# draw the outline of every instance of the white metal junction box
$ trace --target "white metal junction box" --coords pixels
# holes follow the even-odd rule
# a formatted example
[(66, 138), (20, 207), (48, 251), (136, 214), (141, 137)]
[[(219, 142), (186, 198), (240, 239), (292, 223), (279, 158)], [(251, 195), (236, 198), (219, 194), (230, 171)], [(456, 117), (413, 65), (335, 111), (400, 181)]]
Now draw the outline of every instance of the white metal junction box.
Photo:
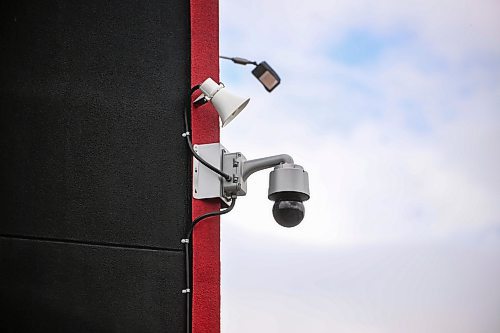
[[(193, 198), (197, 199), (220, 198), (226, 206), (231, 201), (223, 196), (221, 182), (222, 184), (222, 177), (211, 170), (201, 163), (195, 158), (193, 158)], [(218, 169), (222, 171), (222, 162), (223, 156), (226, 151), (224, 147), (219, 143), (212, 143), (210, 144), (194, 145), (193, 147), (196, 153), (198, 153), (204, 160)]]

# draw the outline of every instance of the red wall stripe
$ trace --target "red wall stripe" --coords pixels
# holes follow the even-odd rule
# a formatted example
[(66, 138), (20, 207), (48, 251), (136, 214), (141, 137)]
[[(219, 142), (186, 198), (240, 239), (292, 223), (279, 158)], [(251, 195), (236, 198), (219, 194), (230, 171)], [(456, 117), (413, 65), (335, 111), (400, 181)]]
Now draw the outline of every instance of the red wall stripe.
[[(205, 220), (196, 226), (193, 236), (193, 294), (192, 321), (193, 333), (211, 333), (220, 332), (220, 228), (218, 216)], [(207, 77), (211, 77), (215, 80), (219, 81), (219, 41), (218, 0), (191, 0), (191, 80), (192, 86), (202, 83)], [(219, 120), (218, 115), (211, 104), (207, 103), (201, 107), (192, 110), (192, 121), (193, 143), (208, 143), (219, 142)], [(194, 218), (206, 212), (218, 210), (220, 205), (218, 200), (200, 200), (192, 199), (192, 214)]]

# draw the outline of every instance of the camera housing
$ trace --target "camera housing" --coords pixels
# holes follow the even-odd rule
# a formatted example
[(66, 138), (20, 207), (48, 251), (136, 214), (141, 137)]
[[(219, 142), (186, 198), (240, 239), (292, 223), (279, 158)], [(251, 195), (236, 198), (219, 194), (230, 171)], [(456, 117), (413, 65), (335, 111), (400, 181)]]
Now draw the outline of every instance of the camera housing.
[(255, 172), (274, 167), (269, 176), (269, 183), (268, 198), (275, 202), (273, 206), (273, 218), (281, 225), (285, 227), (293, 227), (297, 225), (303, 220), (305, 212), (303, 202), (310, 198), (308, 173), (299, 165), (295, 164), (291, 156), (284, 154), (249, 160), (240, 152), (230, 153), (220, 143), (194, 145), (194, 150), (204, 159), (221, 170), (230, 177), (226, 179), (215, 173), (194, 158), (193, 163), (193, 197), (197, 199), (218, 198), (222, 200), (223, 205), (227, 207), (234, 198), (240, 196), (245, 196), (247, 192), (247, 180)]
[(281, 163), (274, 168), (269, 177), (269, 185), (268, 198), (275, 202), (273, 206), (273, 217), (281, 226), (288, 227), (295, 227), (303, 220), (305, 213), (305, 209), (302, 202), (306, 201), (310, 198), (308, 173), (304, 170), (302, 166), (291, 163)]

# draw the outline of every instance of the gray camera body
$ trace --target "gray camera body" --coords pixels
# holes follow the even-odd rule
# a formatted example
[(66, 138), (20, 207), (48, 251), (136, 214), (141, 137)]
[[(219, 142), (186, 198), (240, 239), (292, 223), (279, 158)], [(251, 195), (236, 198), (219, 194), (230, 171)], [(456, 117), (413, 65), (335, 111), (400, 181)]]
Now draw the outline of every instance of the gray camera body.
[(282, 163), (274, 167), (274, 170), (270, 173), (269, 182), (268, 198), (273, 201), (282, 200), (306, 201), (310, 198), (309, 189), (309, 184), (308, 173), (299, 165), (286, 163)]

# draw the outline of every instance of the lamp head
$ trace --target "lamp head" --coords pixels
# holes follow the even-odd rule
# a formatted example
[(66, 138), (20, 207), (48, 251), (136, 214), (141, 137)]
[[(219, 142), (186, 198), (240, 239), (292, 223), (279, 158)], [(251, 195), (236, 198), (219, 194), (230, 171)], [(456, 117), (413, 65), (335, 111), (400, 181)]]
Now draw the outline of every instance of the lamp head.
[(210, 101), (218, 113), (222, 123), (222, 127), (226, 126), (230, 122), (244, 109), (250, 100), (250, 98), (243, 98), (232, 93), (222, 84), (217, 84), (212, 78), (207, 78), (200, 86), (203, 96), (206, 100)]
[(268, 63), (264, 61), (259, 64), (252, 71), (253, 75), (258, 79), (268, 92), (270, 92), (278, 86), (281, 80), (277, 73), (270, 67)]

